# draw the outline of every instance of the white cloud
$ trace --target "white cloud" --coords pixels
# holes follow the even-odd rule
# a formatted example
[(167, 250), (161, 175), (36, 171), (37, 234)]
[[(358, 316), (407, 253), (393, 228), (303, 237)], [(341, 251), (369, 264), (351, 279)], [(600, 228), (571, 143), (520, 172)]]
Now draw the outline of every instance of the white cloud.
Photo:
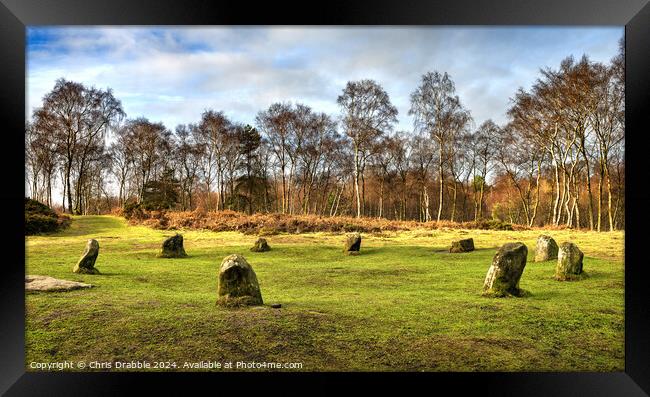
[(623, 28), (457, 28), (432, 27), (347, 28), (283, 27), (261, 28), (238, 27), (234, 28), (193, 27), (181, 28), (160, 28), (100, 27), (94, 28), (63, 27), (30, 30), (27, 77), (28, 99), (25, 110), (29, 115), (60, 77), (103, 88), (111, 87), (130, 117), (144, 116), (156, 121), (162, 121), (172, 130), (176, 124), (196, 122), (206, 108), (219, 109), (239, 121), (252, 123), (257, 112), (277, 101), (303, 102), (321, 111), (337, 114), (336, 98), (347, 81), (371, 77), (382, 84), (399, 110), (400, 129), (410, 130), (413, 121), (407, 116), (410, 92), (416, 87), (422, 74), (433, 69), (451, 74), (463, 103), (471, 110), (477, 125), (489, 117), (503, 123), (509, 99), (519, 86), (529, 87), (537, 76), (540, 66), (557, 67), (561, 59), (572, 54), (578, 57), (585, 52), (597, 61), (608, 61), (616, 52)]

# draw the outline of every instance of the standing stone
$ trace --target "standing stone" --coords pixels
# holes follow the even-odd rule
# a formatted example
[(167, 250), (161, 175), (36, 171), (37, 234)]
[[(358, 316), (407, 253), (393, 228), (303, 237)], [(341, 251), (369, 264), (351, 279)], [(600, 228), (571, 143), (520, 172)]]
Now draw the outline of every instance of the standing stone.
[(360, 233), (356, 232), (355, 233), (348, 235), (346, 239), (344, 248), (344, 252), (349, 255), (358, 255), (359, 253), (361, 242), (361, 237)]
[(452, 242), (452, 245), (449, 251), (450, 253), (454, 253), (469, 252), (474, 250), (474, 243), (472, 238), (468, 238), (470, 239), (464, 239)]
[(73, 272), (83, 274), (99, 274), (99, 272), (94, 266), (99, 250), (99, 245), (96, 239), (89, 239), (86, 246), (85, 250), (82, 256), (76, 265), (73, 269)]
[(164, 258), (178, 258), (187, 257), (186, 253), (183, 246), (183, 236), (178, 233), (168, 238), (163, 242), (161, 251), (158, 256)]
[(483, 290), (483, 295), (494, 296), (506, 296), (510, 295), (517, 296), (522, 296), (523, 291), (519, 289), (519, 282), (526, 264), (528, 249), (523, 243), (517, 242), (515, 243), (506, 243), (498, 250), (494, 257), (485, 279)]
[(558, 259), (556, 268), (555, 277), (558, 280), (563, 280), (578, 279), (583, 271), (583, 262), (584, 254), (574, 243), (566, 242), (561, 244), (559, 248)]
[(250, 251), (255, 252), (265, 252), (270, 250), (271, 249), (266, 240), (266, 239), (262, 238), (258, 238), (253, 247), (250, 248)]
[(217, 304), (224, 306), (242, 306), (263, 305), (261, 293), (256, 275), (253, 269), (243, 256), (237, 254), (233, 254), (224, 258), (220, 266), (219, 272), (218, 295)]
[(535, 262), (539, 262), (546, 261), (552, 259), (556, 259), (558, 256), (558, 245), (552, 237), (546, 235), (542, 235), (537, 239), (535, 258)]

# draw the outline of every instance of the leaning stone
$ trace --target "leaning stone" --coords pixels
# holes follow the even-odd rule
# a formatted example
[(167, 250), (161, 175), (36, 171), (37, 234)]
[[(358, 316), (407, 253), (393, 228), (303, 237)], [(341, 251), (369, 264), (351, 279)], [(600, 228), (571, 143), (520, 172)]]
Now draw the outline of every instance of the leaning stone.
[(35, 275), (27, 275), (25, 278), (25, 290), (35, 292), (58, 292), (89, 288), (94, 287), (90, 284), (53, 278), (54, 277)]
[(506, 243), (498, 250), (493, 259), (491, 267), (489, 269), (484, 282), (483, 295), (488, 296), (523, 296), (523, 291), (519, 289), (519, 282), (526, 264), (527, 256), (527, 248), (523, 243), (517, 242), (515, 243)]
[(263, 303), (261, 292), (255, 272), (242, 255), (234, 254), (224, 258), (219, 269), (218, 296), (217, 304), (224, 306), (243, 306), (262, 305)]
[(534, 261), (539, 262), (546, 261), (552, 259), (556, 259), (558, 256), (558, 245), (552, 237), (545, 235), (540, 235), (537, 241), (535, 257)]
[(270, 250), (271, 249), (266, 240), (266, 239), (262, 238), (258, 238), (253, 247), (250, 248), (250, 251), (255, 252), (265, 252)]
[(358, 255), (359, 253), (361, 242), (361, 237), (360, 233), (356, 232), (355, 233), (348, 235), (345, 242), (344, 248), (344, 252), (349, 255)]
[(556, 267), (555, 278), (558, 280), (564, 280), (579, 279), (583, 272), (583, 262), (584, 254), (574, 243), (566, 242), (560, 245), (558, 255), (558, 259)]
[(96, 239), (90, 239), (87, 243), (85, 250), (82, 256), (76, 265), (73, 269), (73, 272), (83, 274), (99, 274), (99, 271), (94, 267), (99, 250), (99, 245)]
[(472, 238), (468, 238), (470, 239), (464, 239), (452, 242), (452, 245), (449, 251), (450, 253), (454, 253), (469, 252), (474, 250), (474, 243)]
[(186, 253), (183, 246), (183, 236), (178, 233), (168, 238), (163, 242), (161, 251), (158, 256), (164, 258), (180, 258), (187, 257)]

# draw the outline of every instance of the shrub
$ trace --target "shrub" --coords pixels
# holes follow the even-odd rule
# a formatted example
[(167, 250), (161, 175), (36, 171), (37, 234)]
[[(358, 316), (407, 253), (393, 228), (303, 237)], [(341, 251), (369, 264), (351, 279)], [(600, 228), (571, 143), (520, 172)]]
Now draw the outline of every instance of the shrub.
[(52, 232), (56, 230), (58, 225), (57, 218), (36, 213), (29, 214), (25, 213), (25, 235), (33, 235), (37, 234), (42, 233)]
[(131, 219), (143, 220), (147, 218), (147, 216), (145, 216), (145, 212), (140, 203), (136, 203), (132, 202), (133, 203), (125, 203), (122, 213), (125, 218), (130, 220)]
[(34, 200), (25, 197), (25, 235), (33, 235), (41, 233), (51, 233), (65, 228), (69, 226), (71, 222), (70, 218), (66, 216), (59, 216), (56, 212), (46, 205)]
[(479, 229), (502, 230), (523, 230), (528, 228), (518, 225), (513, 225), (496, 220), (484, 220), (467, 222), (433, 221), (428, 222), (402, 221), (372, 218), (332, 217), (327, 217), (312, 215), (294, 215), (273, 213), (248, 215), (229, 210), (208, 212), (203, 210), (187, 211), (149, 211), (141, 209), (133, 210), (130, 223), (141, 224), (160, 229), (184, 228), (217, 231), (237, 231), (247, 234), (270, 235), (280, 233), (298, 233), (319, 232), (342, 233), (352, 232), (369, 233), (377, 233), (389, 231), (412, 230), (420, 229), (433, 230), (443, 227), (453, 229)]
[(261, 227), (258, 233), (261, 236), (270, 236), (279, 234), (278, 230), (275, 228), (271, 226), (264, 226), (262, 227)]
[(57, 216), (56, 212), (46, 205), (35, 200), (30, 199), (25, 197), (25, 213), (34, 214), (40, 214), (46, 216), (53, 217)]
[(358, 225), (350, 224), (351, 223), (346, 223), (341, 226), (341, 230), (345, 232), (355, 232), (360, 231), (360, 229)]
[(507, 230), (511, 231), (514, 229), (510, 223), (506, 223), (500, 220), (496, 219), (483, 219), (476, 222), (476, 227), (480, 229), (493, 230)]

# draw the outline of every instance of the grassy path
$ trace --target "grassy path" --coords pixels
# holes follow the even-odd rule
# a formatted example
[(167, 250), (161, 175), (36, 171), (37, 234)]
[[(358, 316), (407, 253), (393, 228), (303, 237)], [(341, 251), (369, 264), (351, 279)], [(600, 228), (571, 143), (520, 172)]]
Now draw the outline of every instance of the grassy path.
[[(183, 231), (188, 259), (159, 259), (155, 257), (163, 238), (173, 233), (128, 225), (123, 219), (109, 216), (74, 217), (71, 228), (58, 234), (26, 238), (27, 272), (95, 284), (96, 288), (80, 291), (28, 294), (26, 301), (26, 365), (33, 361), (175, 361), (180, 367), (185, 362), (208, 361), (302, 362), (304, 371), (622, 371), (624, 366), (623, 233), (549, 231), (558, 243), (574, 240), (585, 253), (584, 268), (590, 277), (578, 282), (559, 282), (552, 280), (555, 262), (532, 263), (534, 244), (540, 231), (415, 231), (364, 237), (361, 256), (351, 257), (342, 254), (342, 236), (322, 233), (268, 237), (272, 252), (254, 253), (247, 251), (257, 237), (228, 232)], [(225, 309), (215, 306), (218, 268), (222, 258), (231, 253), (243, 254), (257, 273), (265, 303), (282, 303), (282, 308)], [(519, 286), (533, 294), (527, 298), (492, 299), (480, 297), (483, 280), (497, 246), (509, 241), (522, 241), (529, 247), (529, 260)], [(89, 237), (99, 240), (100, 252), (96, 265), (102, 275), (78, 275), (71, 272)], [(477, 251), (465, 254), (443, 252), (452, 239), (462, 236), (473, 236)]]

